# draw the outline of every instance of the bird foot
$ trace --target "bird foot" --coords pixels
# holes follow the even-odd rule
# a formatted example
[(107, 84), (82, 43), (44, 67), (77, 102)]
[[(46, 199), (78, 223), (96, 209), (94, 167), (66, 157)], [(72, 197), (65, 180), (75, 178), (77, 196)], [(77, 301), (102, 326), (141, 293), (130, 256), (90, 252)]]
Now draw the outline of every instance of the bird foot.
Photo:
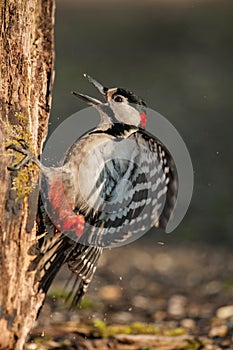
[(24, 155), (25, 157), (17, 164), (12, 166), (8, 166), (7, 169), (11, 171), (15, 171), (26, 165), (31, 165), (29, 164), (34, 163), (38, 165), (39, 166), (40, 164), (38, 160), (36, 158), (34, 154), (30, 151), (30, 147), (28, 142), (27, 141), (23, 139), (20, 139), (16, 141), (20, 144), (19, 145), (15, 144), (10, 144), (10, 145), (6, 147), (6, 150), (12, 149), (13, 150)]

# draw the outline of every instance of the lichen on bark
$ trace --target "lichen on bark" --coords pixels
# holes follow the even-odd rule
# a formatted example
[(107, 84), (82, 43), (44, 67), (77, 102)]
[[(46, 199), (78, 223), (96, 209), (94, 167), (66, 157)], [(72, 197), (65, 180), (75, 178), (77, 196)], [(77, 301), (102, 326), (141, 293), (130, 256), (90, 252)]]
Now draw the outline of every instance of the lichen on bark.
[[(37, 287), (34, 283), (34, 271), (29, 272), (28, 267), (33, 258), (29, 253), (30, 248), (36, 239), (36, 226), (35, 222), (38, 193), (38, 188), (34, 186), (38, 178), (38, 170), (32, 166), (24, 168), (13, 175), (6, 169), (11, 163), (12, 157), (5, 147), (21, 138), (27, 141), (36, 156), (40, 154), (43, 142), (47, 133), (49, 113), (51, 106), (51, 96), (54, 77), (54, 18), (55, 0), (6, 0), (0, 2), (0, 121), (0, 151), (1, 155), (0, 174), (0, 271), (1, 278), (0, 289), (0, 348), (21, 350), (44, 299), (44, 295), (38, 293)], [(20, 159), (20, 153), (13, 156)]]

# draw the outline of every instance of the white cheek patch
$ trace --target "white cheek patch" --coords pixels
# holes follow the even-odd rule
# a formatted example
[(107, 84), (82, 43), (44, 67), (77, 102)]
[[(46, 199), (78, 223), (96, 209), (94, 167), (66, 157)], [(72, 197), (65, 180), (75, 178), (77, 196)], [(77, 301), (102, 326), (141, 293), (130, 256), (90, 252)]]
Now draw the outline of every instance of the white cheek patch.
[(138, 126), (140, 125), (141, 120), (139, 112), (133, 107), (126, 103), (121, 103), (112, 101), (111, 103), (111, 107), (114, 113), (115, 117), (119, 122), (131, 125)]

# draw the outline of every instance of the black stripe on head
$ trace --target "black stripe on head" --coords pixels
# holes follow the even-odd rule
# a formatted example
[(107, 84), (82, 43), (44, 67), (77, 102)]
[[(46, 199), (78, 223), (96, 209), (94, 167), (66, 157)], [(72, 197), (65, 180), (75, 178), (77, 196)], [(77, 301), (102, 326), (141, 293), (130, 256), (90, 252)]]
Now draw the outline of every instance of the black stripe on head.
[(146, 107), (146, 104), (144, 100), (140, 97), (136, 95), (132, 92), (126, 89), (121, 88), (117, 88), (115, 92), (113, 93), (112, 98), (113, 98), (113, 100), (116, 95), (120, 95), (127, 98), (129, 103), (135, 104), (138, 105), (145, 107)]

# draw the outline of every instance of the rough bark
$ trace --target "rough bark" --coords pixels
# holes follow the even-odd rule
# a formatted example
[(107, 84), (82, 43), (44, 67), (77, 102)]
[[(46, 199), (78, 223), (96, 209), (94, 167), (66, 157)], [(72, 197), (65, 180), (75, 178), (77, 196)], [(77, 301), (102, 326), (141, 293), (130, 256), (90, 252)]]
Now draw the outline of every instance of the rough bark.
[[(0, 46), (0, 146), (1, 159), (0, 166), (0, 270), (1, 277), (0, 288), (0, 349), (22, 349), (26, 339), (44, 299), (44, 295), (38, 294), (34, 281), (34, 272), (28, 272), (28, 267), (33, 256), (29, 254), (30, 249), (36, 238), (36, 228), (35, 221), (38, 192), (36, 188), (30, 190), (28, 195), (21, 196), (18, 200), (16, 191), (12, 189), (12, 178), (17, 178), (17, 173), (11, 175), (6, 166), (11, 164), (12, 158), (5, 149), (6, 143), (15, 142), (15, 138), (25, 136), (34, 150), (35, 154), (39, 154), (47, 132), (48, 118), (51, 105), (51, 91), (53, 82), (54, 50), (54, 38), (53, 33), (55, 0), (0, 0), (0, 33), (1, 37)], [(32, 181), (36, 182), (39, 173), (34, 169), (30, 174)]]

